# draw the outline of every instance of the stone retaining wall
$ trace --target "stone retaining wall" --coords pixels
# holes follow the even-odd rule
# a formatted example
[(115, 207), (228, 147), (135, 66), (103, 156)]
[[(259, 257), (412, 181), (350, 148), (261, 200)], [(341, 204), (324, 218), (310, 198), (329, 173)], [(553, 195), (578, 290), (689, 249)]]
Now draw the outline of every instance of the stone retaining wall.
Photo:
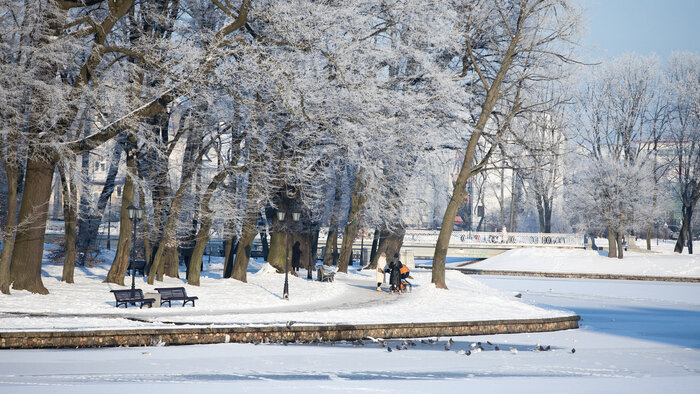
[(579, 315), (565, 317), (540, 319), (457, 322), (339, 325), (298, 326), (293, 324), (290, 328), (277, 326), (161, 329), (110, 330), (72, 331), (0, 332), (0, 349), (61, 348), (138, 346), (202, 344), (237, 342), (242, 343), (267, 342), (310, 342), (314, 340), (355, 340), (369, 337), (394, 338), (413, 338), (437, 336), (486, 335), (499, 334), (554, 331), (578, 328)]
[(594, 279), (632, 280), (649, 281), (687, 282), (694, 283), (700, 283), (700, 277), (684, 277), (662, 276), (651, 276), (631, 275), (609, 274), (581, 273), (566, 273), (546, 272), (524, 271), (498, 270), (487, 270), (463, 268), (449, 268), (451, 269), (458, 270), (465, 274), (474, 275), (518, 276), (557, 278), (571, 278)]

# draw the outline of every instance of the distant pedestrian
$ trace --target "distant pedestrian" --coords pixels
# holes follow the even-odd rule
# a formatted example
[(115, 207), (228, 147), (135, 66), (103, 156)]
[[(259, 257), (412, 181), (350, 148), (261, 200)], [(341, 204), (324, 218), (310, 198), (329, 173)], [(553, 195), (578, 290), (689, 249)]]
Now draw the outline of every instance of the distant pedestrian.
[(293, 247), (292, 252), (292, 260), (291, 262), (293, 270), (297, 271), (300, 267), (300, 260), (302, 253), (300, 246), (300, 242), (296, 241)]
[(377, 261), (377, 270), (376, 274), (377, 286), (377, 291), (382, 291), (381, 288), (382, 283), (385, 281), (385, 272), (387, 263), (386, 260), (386, 253), (383, 251)]
[(401, 291), (401, 274), (400, 270), (402, 265), (398, 258), (398, 254), (394, 254), (394, 259), (390, 262), (388, 270), (390, 273), (390, 278), (391, 292), (397, 291), (400, 295)]

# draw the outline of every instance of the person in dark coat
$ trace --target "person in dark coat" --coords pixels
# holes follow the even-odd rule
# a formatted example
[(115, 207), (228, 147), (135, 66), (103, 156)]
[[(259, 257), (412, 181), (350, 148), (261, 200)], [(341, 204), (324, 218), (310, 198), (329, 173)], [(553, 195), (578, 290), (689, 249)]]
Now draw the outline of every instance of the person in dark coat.
[(400, 295), (401, 291), (401, 285), (400, 287), (401, 279), (401, 275), (400, 270), (402, 263), (397, 259), (398, 255), (395, 255), (395, 258), (390, 262), (388, 270), (390, 273), (390, 278), (391, 292), (397, 291)]
[(300, 247), (300, 243), (299, 241), (295, 242), (295, 243), (293, 247), (292, 254), (292, 262), (291, 260), (292, 268), (293, 270), (298, 271), (300, 267), (300, 259), (302, 252)]

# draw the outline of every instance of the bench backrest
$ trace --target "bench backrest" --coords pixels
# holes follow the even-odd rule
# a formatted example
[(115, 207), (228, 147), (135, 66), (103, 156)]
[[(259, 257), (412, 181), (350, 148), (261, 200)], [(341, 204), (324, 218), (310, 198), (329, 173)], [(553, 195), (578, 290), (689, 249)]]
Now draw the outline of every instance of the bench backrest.
[[(114, 293), (116, 300), (119, 301), (127, 300), (132, 299), (132, 289), (127, 289), (125, 290), (111, 290), (112, 293)], [(142, 299), (144, 298), (143, 293), (141, 289), (136, 289), (134, 290), (133, 291), (134, 296), (133, 298), (136, 299)]]
[(172, 298), (178, 298), (182, 297), (186, 298), (187, 296), (186, 291), (184, 287), (177, 287), (173, 288), (162, 288), (156, 289), (161, 295), (163, 299)]

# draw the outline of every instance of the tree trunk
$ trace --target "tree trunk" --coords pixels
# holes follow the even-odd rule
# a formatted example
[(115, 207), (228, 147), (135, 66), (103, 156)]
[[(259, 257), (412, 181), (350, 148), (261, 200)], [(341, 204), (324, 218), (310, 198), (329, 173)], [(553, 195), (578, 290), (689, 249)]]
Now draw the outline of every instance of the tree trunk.
[(337, 228), (330, 230), (327, 236), (325, 247), (325, 251), (323, 260), (323, 264), (327, 266), (333, 265), (334, 261), (334, 257), (337, 252), (337, 244), (338, 232)]
[[(153, 260), (153, 265), (148, 275), (148, 283), (153, 285), (156, 273), (160, 281), (162, 278), (162, 272), (167, 268), (168, 270), (166, 274), (173, 277), (177, 277), (177, 257), (175, 258), (174, 269), (172, 261), (173, 259), (172, 251), (166, 249), (174, 249), (175, 255), (177, 256), (177, 250), (176, 229), (182, 203), (186, 193), (186, 188), (191, 178), (190, 176), (179, 187), (171, 203), (167, 224), (163, 231), (163, 235)], [(169, 268), (165, 266), (166, 261), (170, 262)]]
[(234, 259), (238, 246), (238, 237), (235, 235), (233, 235), (228, 242), (228, 249), (225, 254), (225, 265), (223, 278), (231, 278), (232, 273), (233, 271)]
[[(518, 204), (520, 201), (520, 190), (517, 173), (513, 170), (513, 176), (511, 188), (511, 196), (510, 213), (508, 230), (511, 232), (517, 232), (517, 224), (516, 217), (518, 210)], [(468, 230), (471, 230), (471, 226), (469, 226)]]
[(202, 199), (200, 206), (201, 216), (201, 225), (199, 230), (195, 237), (195, 244), (193, 248), (188, 262), (187, 277), (188, 283), (198, 286), (201, 272), (203, 253), (209, 240), (209, 233), (211, 226), (213, 213), (209, 207), (209, 204), (218, 185), (225, 179), (228, 172), (224, 170), (217, 173), (209, 184)]
[[(373, 245), (374, 250), (374, 254), (371, 258), (370, 263), (366, 269), (377, 269), (377, 262), (382, 252), (386, 252), (387, 248), (387, 240), (390, 234), (389, 230), (376, 228), (375, 231)], [(392, 255), (387, 254), (387, 263), (389, 262)]]
[(42, 283), (41, 272), (44, 244), (45, 230), (55, 164), (53, 161), (45, 161), (40, 159), (30, 158), (27, 162), (24, 191), (20, 208), (17, 233), (10, 268), (10, 273), (13, 290), (27, 290), (33, 293), (48, 294), (48, 291)]
[(247, 282), (247, 270), (252, 249), (253, 241), (257, 233), (255, 226), (255, 222), (251, 221), (244, 224), (236, 253), (236, 255), (233, 266), (232, 278), (243, 282)]
[(134, 178), (136, 175), (136, 159), (134, 153), (128, 152), (126, 161), (127, 167), (127, 172), (124, 187), (122, 193), (122, 199), (120, 213), (120, 229), (118, 242), (115, 256), (109, 271), (104, 281), (106, 283), (112, 283), (124, 286), (124, 278), (130, 263), (130, 259), (132, 243), (133, 221), (128, 218), (127, 207), (134, 204), (135, 189)]
[(612, 227), (608, 227), (608, 237), (607, 235), (609, 245), (608, 246), (609, 251), (608, 252), (608, 257), (611, 258), (616, 258), (617, 256), (617, 236), (615, 231)]
[(365, 185), (363, 179), (363, 173), (361, 169), (356, 175), (355, 182), (351, 199), (351, 205), (347, 223), (344, 230), (342, 244), (338, 264), (338, 272), (347, 273), (352, 253), (352, 247), (359, 228), (361, 219), (360, 215), (364, 206), (366, 200), (365, 191)]
[[(120, 142), (117, 142), (110, 158), (110, 163), (107, 175), (97, 203), (95, 211), (91, 212), (84, 212), (80, 221), (78, 237), (77, 238), (79, 242), (78, 248), (83, 252), (87, 252), (90, 246), (94, 244), (98, 234), (99, 226), (101, 222), (108, 202), (114, 190), (116, 177), (118, 173), (120, 159), (123, 148)], [(81, 197), (81, 207), (83, 205)]]
[(385, 238), (386, 242), (385, 243), (384, 250), (387, 255), (387, 260), (389, 261), (398, 257), (393, 256), (400, 253), (400, 252), (405, 234), (405, 229), (401, 228), (391, 233)]
[(62, 274), (62, 281), (69, 283), (74, 283), (74, 273), (76, 261), (77, 215), (76, 209), (77, 201), (77, 194), (74, 182), (71, 182), (66, 175), (66, 171), (61, 163), (58, 166), (63, 193), (64, 228), (65, 246), (65, 250)]
[(10, 286), (11, 282), (10, 271), (10, 263), (14, 247), (17, 218), (18, 191), (19, 167), (13, 164), (5, 163), (5, 170), (7, 178), (8, 196), (7, 215), (7, 219), (3, 229), (5, 236), (5, 240), (3, 248), (0, 254), (0, 291), (5, 294), (10, 294)]
[(623, 232), (621, 228), (617, 233), (616, 241), (617, 247), (617, 258), (619, 259), (623, 259), (624, 254), (624, 250), (622, 236)]
[(263, 259), (266, 261), (269, 254), (269, 243), (267, 237), (267, 229), (263, 228), (259, 233), (261, 245), (262, 247)]
[(695, 206), (698, 200), (697, 198), (690, 200), (686, 199), (682, 208), (682, 224), (677, 241), (674, 248), (674, 253), (682, 253), (684, 247), (687, 243), (689, 254), (692, 253), (692, 231), (691, 222)]
[(377, 253), (377, 249), (380, 235), (380, 230), (381, 229), (377, 228), (374, 231), (373, 238), (370, 255), (370, 266), (367, 268), (376, 268), (376, 264), (375, 257)]
[(152, 249), (150, 239), (149, 222), (146, 218), (145, 190), (140, 186), (139, 193), (139, 202), (140, 206), (144, 211), (144, 220), (141, 221), (142, 226), (141, 231), (144, 248), (144, 258), (146, 267), (150, 267), (151, 263)]
[[(454, 219), (459, 208), (466, 196), (466, 188), (468, 179), (473, 175), (472, 170), (476, 150), (486, 125), (492, 113), (501, 94), (502, 84), (513, 62), (516, 46), (521, 40), (520, 27), (523, 20), (519, 18), (515, 32), (511, 36), (509, 46), (503, 54), (498, 72), (489, 86), (484, 86), (486, 93), (479, 116), (466, 148), (463, 161), (455, 183), (454, 189), (441, 223), (441, 228), (436, 245), (433, 258), (432, 281), (437, 288), (447, 289), (445, 281), (445, 261), (450, 238), (454, 228)], [(475, 67), (479, 67), (479, 64), (471, 64)], [(520, 17), (524, 17), (522, 9)], [(488, 160), (480, 164), (486, 165)]]
[[(166, 258), (164, 264), (164, 268), (163, 272), (164, 276), (175, 278), (179, 278), (179, 262), (180, 264), (177, 242), (175, 244), (169, 247), (166, 254)], [(159, 275), (158, 280), (161, 281), (164, 279)]]
[(285, 269), (285, 264), (287, 257), (287, 233), (280, 231), (275, 231), (271, 233), (270, 244), (270, 251), (268, 261), (268, 263), (276, 269), (278, 273), (284, 273)]

